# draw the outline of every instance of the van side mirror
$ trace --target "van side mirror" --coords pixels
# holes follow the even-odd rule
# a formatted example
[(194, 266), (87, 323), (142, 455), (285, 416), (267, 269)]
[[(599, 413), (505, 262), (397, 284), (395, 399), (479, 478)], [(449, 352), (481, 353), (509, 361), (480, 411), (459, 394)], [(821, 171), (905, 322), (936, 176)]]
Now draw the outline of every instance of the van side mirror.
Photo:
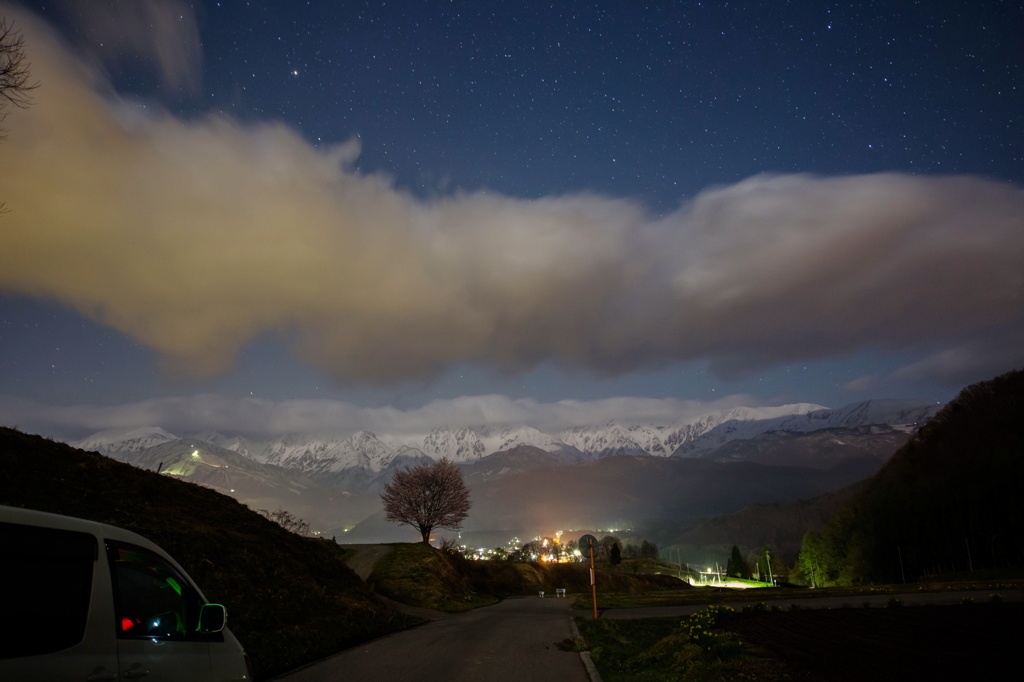
[(222, 631), (226, 624), (227, 615), (225, 607), (220, 604), (204, 604), (201, 608), (199, 619), (199, 632), (204, 633), (213, 633)]

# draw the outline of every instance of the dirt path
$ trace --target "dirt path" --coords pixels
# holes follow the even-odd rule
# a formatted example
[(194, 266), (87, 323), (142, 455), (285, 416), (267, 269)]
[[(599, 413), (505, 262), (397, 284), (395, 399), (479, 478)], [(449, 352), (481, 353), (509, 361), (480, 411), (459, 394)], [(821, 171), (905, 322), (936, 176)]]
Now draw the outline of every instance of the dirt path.
[(340, 546), (347, 550), (355, 550), (355, 554), (345, 557), (345, 563), (365, 582), (375, 566), (381, 559), (390, 554), (393, 548), (390, 544), (344, 544)]
[(415, 680), (419, 682), (524, 682), (587, 682), (588, 678), (578, 653), (559, 651), (554, 644), (571, 636), (569, 617), (571, 600), (528, 598), (506, 599), (496, 605), (438, 619), (421, 626), (366, 643), (280, 678), (275, 682), (378, 682), (382, 680)]

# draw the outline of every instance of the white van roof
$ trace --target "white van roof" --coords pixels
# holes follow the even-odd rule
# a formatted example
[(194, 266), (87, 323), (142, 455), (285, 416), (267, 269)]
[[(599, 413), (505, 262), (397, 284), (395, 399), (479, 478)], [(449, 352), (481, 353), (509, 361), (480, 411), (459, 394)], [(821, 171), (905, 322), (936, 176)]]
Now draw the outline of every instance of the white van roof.
[(111, 525), (69, 516), (15, 507), (0, 505), (0, 522), (83, 532), (96, 536), (100, 542), (106, 539), (128, 543), (154, 551), (170, 561), (173, 566), (185, 575), (188, 574), (173, 558), (168, 552), (143, 536), (133, 532)]

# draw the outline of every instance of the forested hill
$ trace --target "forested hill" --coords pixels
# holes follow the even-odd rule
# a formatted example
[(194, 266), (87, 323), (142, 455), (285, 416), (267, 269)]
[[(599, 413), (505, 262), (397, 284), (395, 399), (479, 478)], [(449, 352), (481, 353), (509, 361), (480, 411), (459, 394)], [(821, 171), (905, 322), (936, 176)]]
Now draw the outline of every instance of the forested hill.
[(1024, 561), (1024, 371), (1016, 371), (967, 387), (929, 422), (867, 483), (866, 487), (829, 520), (820, 534), (808, 533), (800, 556), (805, 573), (815, 572), (819, 582), (894, 582), (915, 580), (925, 574), (1022, 565)]

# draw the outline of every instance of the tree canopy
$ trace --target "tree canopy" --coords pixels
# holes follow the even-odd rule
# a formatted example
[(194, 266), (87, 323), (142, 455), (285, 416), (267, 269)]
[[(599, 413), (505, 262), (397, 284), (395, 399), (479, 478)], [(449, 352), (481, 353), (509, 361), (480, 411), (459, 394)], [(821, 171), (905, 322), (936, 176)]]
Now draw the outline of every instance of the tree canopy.
[(820, 532), (806, 533), (798, 562), (805, 582), (821, 585), (869, 582), (896, 582), (917, 580), (924, 575), (1016, 566), (1024, 562), (1024, 507), (1021, 503), (1021, 483), (1024, 479), (1024, 371), (1016, 371), (967, 387), (914, 436), (847, 504), (831, 517)]
[(459, 529), (471, 506), (468, 491), (459, 468), (451, 461), (445, 458), (432, 463), (425, 463), (409, 469), (397, 471), (391, 481), (385, 486), (381, 495), (388, 521), (412, 526), (420, 532), (424, 543), (429, 542), (431, 532), (436, 528)]
[(738, 546), (734, 545), (727, 563), (726, 572), (728, 576), (739, 578), (749, 578), (749, 573), (746, 562), (743, 558)]

